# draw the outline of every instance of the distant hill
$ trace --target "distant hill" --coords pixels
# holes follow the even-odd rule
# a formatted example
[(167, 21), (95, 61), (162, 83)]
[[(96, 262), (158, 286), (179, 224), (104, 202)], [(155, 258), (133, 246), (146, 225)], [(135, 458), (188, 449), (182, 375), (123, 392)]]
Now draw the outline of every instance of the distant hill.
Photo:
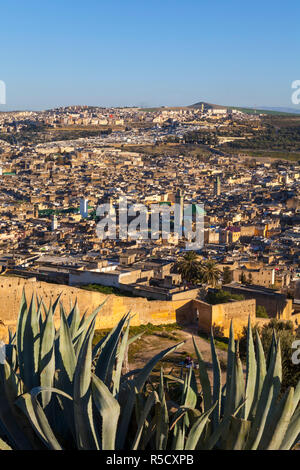
[(198, 108), (200, 109), (203, 107), (204, 110), (215, 109), (228, 109), (228, 107), (227, 106), (223, 106), (209, 103), (201, 101), (189, 106), (190, 107), (194, 108)]
[(273, 111), (281, 113), (298, 114), (300, 114), (300, 109), (295, 108), (281, 107), (272, 107), (262, 106), (259, 108), (265, 110), (269, 111)]
[(233, 109), (238, 110), (247, 114), (271, 114), (275, 115), (294, 114), (300, 114), (300, 109), (289, 108), (279, 107), (266, 107), (264, 106), (257, 108), (240, 107), (234, 106), (226, 106), (208, 103), (201, 101), (196, 103), (189, 106), (191, 108), (196, 108), (201, 109), (202, 107), (204, 111), (211, 109)]

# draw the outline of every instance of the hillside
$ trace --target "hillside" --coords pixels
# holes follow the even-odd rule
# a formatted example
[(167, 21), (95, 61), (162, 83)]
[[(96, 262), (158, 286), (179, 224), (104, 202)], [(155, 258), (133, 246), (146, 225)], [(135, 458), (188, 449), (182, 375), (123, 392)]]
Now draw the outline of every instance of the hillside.
[(300, 113), (300, 110), (289, 108), (281, 108), (261, 107), (257, 109), (255, 108), (242, 107), (230, 106), (226, 106), (208, 103), (201, 101), (196, 103), (189, 106), (191, 108), (202, 108), (206, 111), (210, 109), (235, 109), (247, 114), (258, 114), (281, 115), (288, 115), (286, 114), (296, 115)]

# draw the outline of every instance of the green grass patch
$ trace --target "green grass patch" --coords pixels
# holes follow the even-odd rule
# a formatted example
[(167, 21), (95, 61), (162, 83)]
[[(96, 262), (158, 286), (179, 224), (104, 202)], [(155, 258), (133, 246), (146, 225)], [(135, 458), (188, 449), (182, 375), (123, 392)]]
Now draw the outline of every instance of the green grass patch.
[[(139, 339), (135, 341), (129, 346), (128, 357), (128, 362), (134, 362), (135, 355), (141, 351), (144, 347), (143, 336), (156, 336), (176, 342), (179, 342), (179, 338), (176, 334), (176, 330), (181, 330), (181, 327), (175, 323), (171, 324), (154, 325), (150, 323), (143, 325), (130, 327), (129, 334), (129, 338), (141, 333), (143, 334)], [(94, 346), (104, 337), (112, 330), (110, 329), (105, 329), (103, 330), (96, 330), (93, 341)]]
[(90, 284), (86, 285), (83, 285), (79, 288), (90, 291), (99, 292), (106, 295), (110, 295), (112, 294), (117, 296), (128, 297), (138, 297), (129, 292), (120, 290), (120, 289), (113, 287), (104, 286), (97, 284)]
[[(228, 350), (228, 343), (229, 339), (225, 337), (215, 335), (214, 338), (216, 348), (226, 351)], [(204, 332), (199, 330), (198, 332), (198, 336), (200, 337), (209, 343), (210, 343), (210, 335)]]
[[(129, 333), (129, 337), (132, 337), (138, 334), (142, 333), (147, 336), (154, 335), (168, 339), (175, 340), (179, 340), (174, 330), (181, 330), (181, 328), (177, 323), (170, 324), (154, 325), (148, 322), (148, 324), (130, 327)], [(106, 329), (102, 330), (96, 330), (94, 337), (94, 345), (99, 341), (111, 331), (111, 329)]]

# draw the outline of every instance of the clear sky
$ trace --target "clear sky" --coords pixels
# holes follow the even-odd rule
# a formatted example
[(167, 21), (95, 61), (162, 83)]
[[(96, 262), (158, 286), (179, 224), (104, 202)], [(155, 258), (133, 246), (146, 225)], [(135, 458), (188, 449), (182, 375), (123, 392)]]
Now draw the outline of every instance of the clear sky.
[(268, 106), (291, 106), (291, 82), (300, 78), (300, 0), (245, 0), (85, 0), (18, 0), (8, 2), (1, 2), (0, 15), (0, 80), (5, 81), (7, 88), (7, 106), (0, 105), (0, 110), (11, 109), (39, 109), (76, 104), (112, 106), (128, 106), (187, 105), (202, 100), (223, 105)]

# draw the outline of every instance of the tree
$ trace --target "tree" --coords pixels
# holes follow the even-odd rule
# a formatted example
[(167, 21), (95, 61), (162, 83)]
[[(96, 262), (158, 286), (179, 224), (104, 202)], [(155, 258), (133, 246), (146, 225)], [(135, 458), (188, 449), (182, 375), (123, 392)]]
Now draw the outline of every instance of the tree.
[(201, 262), (200, 271), (201, 279), (203, 283), (207, 283), (213, 287), (217, 287), (216, 286), (221, 276), (221, 272), (217, 267), (216, 263), (212, 259), (208, 259), (208, 260), (202, 263)]
[(236, 294), (232, 294), (229, 292), (221, 289), (216, 292), (209, 291), (204, 301), (212, 305), (227, 303), (232, 300), (242, 301), (246, 298), (242, 295)]
[(231, 271), (229, 267), (225, 267), (223, 270), (223, 284), (229, 284), (232, 280), (232, 275)]
[(264, 306), (258, 305), (257, 304), (256, 311), (256, 317), (261, 318), (268, 318), (268, 315), (266, 310)]
[(175, 265), (175, 271), (181, 274), (182, 278), (188, 282), (195, 284), (199, 281), (200, 269), (200, 264), (198, 260), (198, 255), (194, 251), (190, 251), (186, 253), (180, 258), (179, 258)]
[(245, 284), (246, 282), (246, 277), (244, 272), (242, 272), (242, 274), (240, 276), (240, 280), (241, 284)]

